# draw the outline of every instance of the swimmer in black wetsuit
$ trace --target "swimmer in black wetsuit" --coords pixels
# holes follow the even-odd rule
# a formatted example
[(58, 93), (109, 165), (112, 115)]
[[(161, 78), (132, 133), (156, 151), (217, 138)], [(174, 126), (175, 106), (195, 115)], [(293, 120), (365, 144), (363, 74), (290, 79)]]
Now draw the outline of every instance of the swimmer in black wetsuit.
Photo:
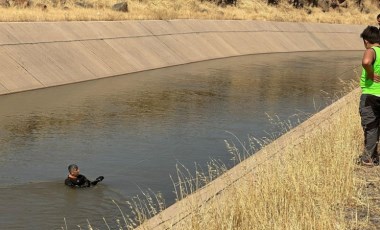
[(72, 164), (68, 166), (69, 175), (68, 176), (65, 180), (65, 185), (69, 186), (73, 188), (80, 187), (78, 188), (85, 187), (89, 187), (94, 186), (99, 182), (103, 180), (104, 179), (103, 175), (95, 179), (97, 180), (91, 182), (90, 180), (89, 180), (84, 176), (80, 174), (79, 173), (79, 168), (77, 165), (73, 164)]

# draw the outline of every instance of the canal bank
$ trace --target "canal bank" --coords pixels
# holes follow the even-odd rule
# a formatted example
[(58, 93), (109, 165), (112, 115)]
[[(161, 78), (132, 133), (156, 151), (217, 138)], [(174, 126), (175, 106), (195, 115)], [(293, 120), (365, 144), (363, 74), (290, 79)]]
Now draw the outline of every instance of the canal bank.
[(2, 71), (0, 73), (0, 94), (6, 94), (97, 79), (154, 69), (213, 59), (244, 55), (282, 52), (349, 50), (362, 50), (363, 46), (359, 35), (365, 26), (357, 25), (347, 25), (275, 22), (246, 21), (180, 20), (171, 20), (169, 21), (124, 21), (102, 22), (72, 22), (0, 23), (0, 63)]

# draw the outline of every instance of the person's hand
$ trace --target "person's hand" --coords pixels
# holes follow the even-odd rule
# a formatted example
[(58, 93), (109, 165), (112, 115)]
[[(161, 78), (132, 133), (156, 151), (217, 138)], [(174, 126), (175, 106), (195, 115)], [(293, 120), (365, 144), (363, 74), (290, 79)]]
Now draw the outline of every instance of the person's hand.
[(373, 81), (376, 83), (380, 83), (380, 76), (375, 74), (374, 73)]
[(100, 182), (101, 181), (105, 178), (102, 176), (98, 176), (100, 177), (96, 178), (96, 181)]
[(98, 185), (96, 184), (104, 179), (104, 177), (102, 176), (100, 176), (97, 178), (92, 182), (91, 181), (91, 185), (96, 186), (94, 185)]

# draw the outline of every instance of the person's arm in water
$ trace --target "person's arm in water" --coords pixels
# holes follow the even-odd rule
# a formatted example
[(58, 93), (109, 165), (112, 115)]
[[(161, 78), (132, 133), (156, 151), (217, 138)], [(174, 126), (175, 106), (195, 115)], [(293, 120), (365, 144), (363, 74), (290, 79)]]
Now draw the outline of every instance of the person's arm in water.
[(77, 175), (79, 176), (75, 179), (73, 179), (67, 178), (65, 181), (65, 185), (69, 186), (73, 188), (78, 188), (89, 187), (97, 185), (97, 183), (103, 180), (105, 178), (102, 176), (98, 177), (96, 180), (91, 182), (91, 181), (86, 178), (86, 177), (82, 175)]
[(89, 183), (92, 185), (93, 186), (94, 186), (99, 182), (103, 180), (105, 178), (102, 176), (98, 176), (100, 177), (96, 178), (96, 180)]

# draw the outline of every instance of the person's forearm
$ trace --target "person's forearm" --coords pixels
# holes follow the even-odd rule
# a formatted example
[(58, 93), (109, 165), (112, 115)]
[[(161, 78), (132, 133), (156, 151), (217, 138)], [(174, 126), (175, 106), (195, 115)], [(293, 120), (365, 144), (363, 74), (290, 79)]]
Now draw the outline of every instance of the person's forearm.
[(367, 74), (367, 78), (373, 80), (374, 78), (374, 72), (373, 67), (372, 65), (363, 63), (362, 65), (365, 70)]

